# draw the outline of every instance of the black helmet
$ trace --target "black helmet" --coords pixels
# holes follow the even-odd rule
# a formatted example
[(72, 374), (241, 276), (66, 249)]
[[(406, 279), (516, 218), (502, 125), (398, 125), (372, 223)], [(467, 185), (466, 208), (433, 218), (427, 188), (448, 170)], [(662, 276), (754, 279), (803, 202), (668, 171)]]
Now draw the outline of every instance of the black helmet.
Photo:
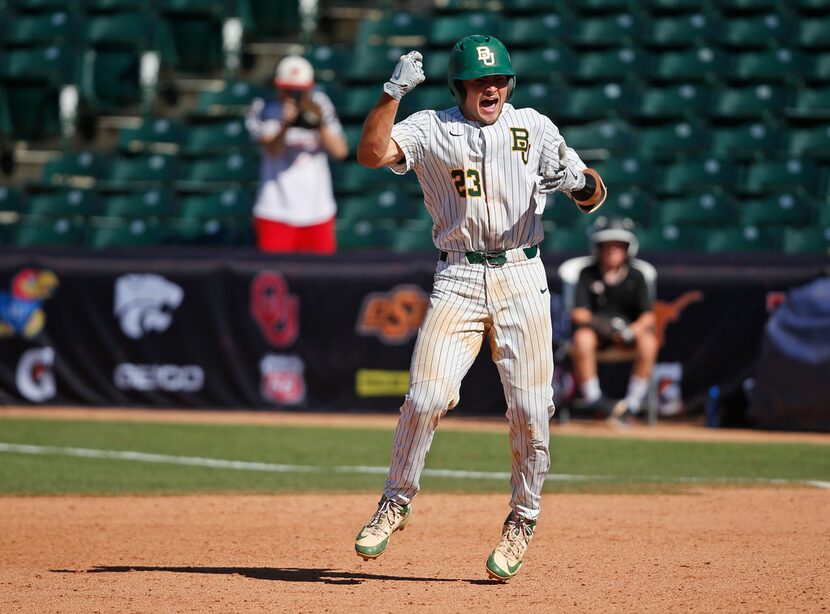
[(599, 244), (610, 241), (620, 241), (625, 243), (629, 246), (627, 252), (629, 258), (635, 257), (639, 248), (639, 244), (634, 232), (634, 224), (632, 220), (628, 218), (599, 216), (592, 226), (589, 238), (592, 251), (597, 255)]

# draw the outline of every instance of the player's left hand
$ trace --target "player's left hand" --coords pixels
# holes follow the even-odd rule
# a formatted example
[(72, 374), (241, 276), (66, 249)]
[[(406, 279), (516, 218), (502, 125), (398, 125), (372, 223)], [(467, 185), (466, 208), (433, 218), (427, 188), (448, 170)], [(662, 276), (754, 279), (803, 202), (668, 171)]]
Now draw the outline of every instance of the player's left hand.
[(559, 160), (557, 165), (549, 162), (542, 172), (542, 179), (540, 182), (540, 193), (547, 194), (558, 191), (563, 192), (569, 192), (582, 189), (585, 185), (585, 178), (584, 174), (579, 167), (570, 160), (567, 155), (567, 146), (563, 140), (559, 147)]
[(425, 75), (423, 69), (423, 57), (421, 53), (417, 51), (413, 51), (401, 56), (390, 79), (384, 84), (383, 88), (384, 92), (393, 98), (400, 101), (402, 97), (416, 87), (425, 80)]

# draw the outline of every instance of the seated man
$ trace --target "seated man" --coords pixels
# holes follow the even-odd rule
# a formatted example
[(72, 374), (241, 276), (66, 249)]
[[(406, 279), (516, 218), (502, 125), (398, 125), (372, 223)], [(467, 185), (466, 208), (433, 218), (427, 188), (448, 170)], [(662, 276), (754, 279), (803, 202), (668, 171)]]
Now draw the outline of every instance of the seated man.
[[(582, 396), (589, 407), (608, 411), (610, 420), (622, 424), (631, 414), (639, 411), (646, 396), (652, 371), (658, 353), (658, 342), (655, 332), (655, 319), (647, 282), (642, 273), (630, 264), (638, 249), (638, 242), (632, 231), (633, 225), (630, 220), (600, 217), (594, 224), (590, 238), (592, 251), (596, 260), (581, 271), (575, 294), (574, 305), (571, 315), (574, 330), (572, 356), (575, 374)], [(613, 403), (603, 396), (597, 374), (597, 351), (615, 346), (634, 350), (635, 358), (625, 398)]]

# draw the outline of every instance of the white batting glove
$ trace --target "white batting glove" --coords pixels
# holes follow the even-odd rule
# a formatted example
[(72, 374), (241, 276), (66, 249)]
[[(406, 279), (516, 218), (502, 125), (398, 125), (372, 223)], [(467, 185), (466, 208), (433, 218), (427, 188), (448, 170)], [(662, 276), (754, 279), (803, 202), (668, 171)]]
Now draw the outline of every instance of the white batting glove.
[(421, 53), (417, 51), (413, 51), (401, 56), (389, 81), (384, 84), (383, 89), (389, 96), (398, 100), (425, 80), (425, 75), (423, 69), (423, 57)]
[(581, 169), (575, 162), (568, 159), (567, 152), (567, 147), (564, 141), (559, 145), (559, 158), (558, 165), (548, 162), (542, 173), (542, 179), (540, 182), (540, 193), (547, 194), (558, 191), (563, 192), (569, 192), (581, 190), (585, 185), (585, 176)]

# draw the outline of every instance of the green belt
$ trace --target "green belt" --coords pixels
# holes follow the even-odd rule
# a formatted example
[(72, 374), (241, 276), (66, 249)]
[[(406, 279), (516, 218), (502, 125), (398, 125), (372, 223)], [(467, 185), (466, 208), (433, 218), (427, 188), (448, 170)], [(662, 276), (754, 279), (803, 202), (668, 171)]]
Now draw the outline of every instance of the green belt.
[[(465, 256), (469, 264), (486, 264), (492, 266), (500, 266), (506, 263), (506, 252), (503, 250), (496, 252), (466, 252)], [(533, 246), (522, 249), (527, 259), (531, 259), (537, 256), (539, 249), (537, 244)], [(449, 254), (445, 251), (440, 251), (440, 261), (447, 261)]]

